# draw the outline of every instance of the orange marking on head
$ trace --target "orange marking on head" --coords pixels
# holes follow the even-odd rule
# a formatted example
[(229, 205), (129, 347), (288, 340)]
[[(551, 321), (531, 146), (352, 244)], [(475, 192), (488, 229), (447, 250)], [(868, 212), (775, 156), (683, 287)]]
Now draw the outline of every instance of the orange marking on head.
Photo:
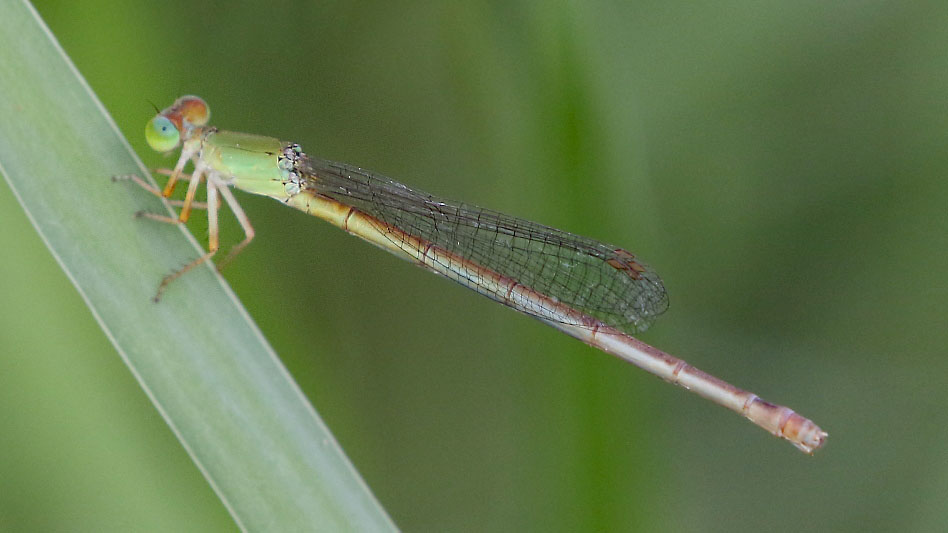
[(181, 114), (176, 112), (166, 113), (164, 116), (172, 122), (177, 130), (181, 133), (182, 129), (183, 119)]
[(160, 114), (172, 122), (178, 131), (184, 134), (185, 130), (184, 126), (187, 125), (189, 129), (206, 125), (210, 116), (207, 104), (201, 98), (194, 96), (184, 96), (175, 101), (171, 106), (160, 112)]
[(186, 120), (194, 126), (203, 126), (208, 122), (209, 116), (208, 106), (203, 100), (197, 97), (189, 96), (187, 97), (182, 97), (176, 102), (174, 106), (177, 112)]

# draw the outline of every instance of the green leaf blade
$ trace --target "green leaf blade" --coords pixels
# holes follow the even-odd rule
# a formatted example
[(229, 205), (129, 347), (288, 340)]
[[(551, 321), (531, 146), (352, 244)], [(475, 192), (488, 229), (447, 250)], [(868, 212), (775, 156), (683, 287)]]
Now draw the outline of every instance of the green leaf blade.
[(186, 231), (133, 218), (135, 210), (163, 211), (163, 203), (128, 184), (111, 182), (110, 175), (146, 172), (107, 114), (28, 3), (5, 1), (0, 19), (0, 135), (0, 169), (40, 235), (76, 287), (114, 346), (237, 522), (244, 529), (323, 529), (392, 530), (393, 525), (229, 288), (211, 268), (201, 268), (176, 282), (159, 305), (150, 300), (162, 275), (195, 257), (200, 248)]

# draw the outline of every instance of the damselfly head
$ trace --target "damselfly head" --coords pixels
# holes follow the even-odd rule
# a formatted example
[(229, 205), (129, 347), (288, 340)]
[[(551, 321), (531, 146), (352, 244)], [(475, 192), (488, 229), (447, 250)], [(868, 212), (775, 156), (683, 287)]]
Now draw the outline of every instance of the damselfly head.
[(147, 123), (145, 131), (146, 141), (152, 149), (161, 152), (167, 152), (177, 148), (181, 141), (190, 138), (192, 131), (207, 124), (210, 116), (209, 109), (206, 103), (201, 98), (191, 95), (178, 98), (170, 107), (161, 111)]

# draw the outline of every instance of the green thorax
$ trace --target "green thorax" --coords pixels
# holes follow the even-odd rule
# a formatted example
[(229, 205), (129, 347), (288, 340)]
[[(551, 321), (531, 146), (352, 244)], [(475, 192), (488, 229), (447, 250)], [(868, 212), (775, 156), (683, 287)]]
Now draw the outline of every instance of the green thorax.
[(228, 131), (210, 131), (204, 135), (199, 157), (209, 170), (217, 173), (225, 180), (242, 190), (283, 200), (296, 191), (287, 185), (295, 178), (288, 171), (286, 164), (281, 165), (287, 146), (292, 146), (276, 138)]

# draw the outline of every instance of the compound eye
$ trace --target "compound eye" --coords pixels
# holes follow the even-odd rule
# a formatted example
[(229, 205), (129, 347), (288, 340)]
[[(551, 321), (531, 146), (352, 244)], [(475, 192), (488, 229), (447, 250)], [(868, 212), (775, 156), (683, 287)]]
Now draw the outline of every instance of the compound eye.
[(145, 135), (148, 145), (154, 150), (160, 152), (167, 152), (177, 147), (180, 140), (180, 133), (172, 121), (163, 115), (157, 115), (148, 122), (145, 129)]

